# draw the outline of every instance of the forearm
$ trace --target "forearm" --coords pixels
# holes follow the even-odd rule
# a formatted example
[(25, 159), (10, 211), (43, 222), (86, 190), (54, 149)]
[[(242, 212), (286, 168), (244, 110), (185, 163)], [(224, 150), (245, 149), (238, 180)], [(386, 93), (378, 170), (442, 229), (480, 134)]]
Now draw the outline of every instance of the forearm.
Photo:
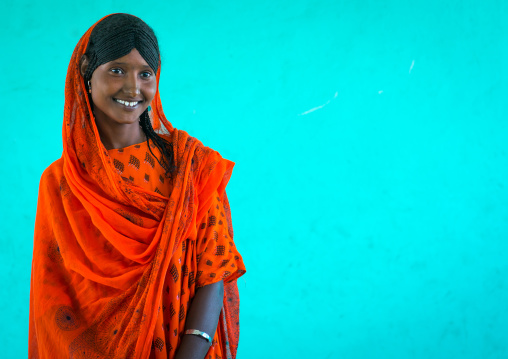
[[(186, 321), (185, 329), (196, 329), (206, 333), (212, 338), (214, 337), (223, 303), (224, 289), (223, 281), (220, 281), (197, 289), (188, 313)], [(176, 354), (175, 359), (203, 359), (211, 344), (203, 338), (195, 335), (183, 335), (182, 339)]]

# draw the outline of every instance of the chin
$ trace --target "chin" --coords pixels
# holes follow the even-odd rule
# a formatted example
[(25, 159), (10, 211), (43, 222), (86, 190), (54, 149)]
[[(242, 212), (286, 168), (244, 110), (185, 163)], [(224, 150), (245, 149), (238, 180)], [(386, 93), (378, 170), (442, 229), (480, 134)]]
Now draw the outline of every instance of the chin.
[(132, 113), (127, 113), (113, 114), (109, 117), (114, 121), (118, 123), (127, 124), (138, 123), (142, 114), (144, 110), (145, 109), (141, 110), (138, 109), (137, 111), (133, 111)]
[(121, 106), (115, 103), (110, 106), (102, 109), (98, 106), (94, 106), (95, 112), (96, 121), (103, 122), (105, 126), (109, 123), (114, 126), (115, 124), (120, 125), (128, 125), (136, 123), (139, 124), (139, 120), (141, 115), (145, 111), (148, 106), (144, 106), (144, 103), (138, 105), (132, 108), (128, 108), (124, 106)]

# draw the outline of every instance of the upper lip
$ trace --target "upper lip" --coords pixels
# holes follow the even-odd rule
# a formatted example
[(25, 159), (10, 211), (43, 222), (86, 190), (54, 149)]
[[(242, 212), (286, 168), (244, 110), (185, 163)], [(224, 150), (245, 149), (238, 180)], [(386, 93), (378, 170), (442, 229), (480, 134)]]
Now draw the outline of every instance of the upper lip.
[(123, 101), (128, 102), (140, 102), (144, 100), (139, 99), (128, 99), (114, 98), (114, 99)]

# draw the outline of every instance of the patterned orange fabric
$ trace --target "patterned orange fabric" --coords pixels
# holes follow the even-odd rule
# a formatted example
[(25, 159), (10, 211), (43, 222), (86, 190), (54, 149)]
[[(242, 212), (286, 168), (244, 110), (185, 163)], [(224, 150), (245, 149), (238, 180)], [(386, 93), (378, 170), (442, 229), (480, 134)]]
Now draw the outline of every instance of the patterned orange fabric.
[(169, 193), (168, 178), (166, 178), (164, 170), (154, 156), (160, 156), (160, 153), (155, 145), (151, 141), (149, 150), (147, 143), (146, 142), (119, 149), (112, 149), (107, 151), (116, 170), (121, 176), (123, 180), (150, 191), (155, 192), (165, 197), (169, 197)]
[[(182, 131), (173, 128), (164, 116), (158, 90), (152, 103), (151, 119), (154, 129), (173, 144), (176, 171), (159, 186), (158, 177), (164, 172), (145, 158), (147, 144), (125, 149), (139, 160), (139, 171), (144, 171), (142, 177), (133, 177), (128, 166), (117, 155), (105, 149), (100, 140), (79, 68), (79, 61), (87, 46), (92, 27), (83, 36), (74, 50), (67, 73), (63, 133), (63, 156), (44, 171), (41, 179), (35, 229), (30, 301), (29, 336), (29, 358), (172, 358), (180, 341), (191, 299), (200, 286), (223, 280), (225, 284), (224, 304), (214, 340), (206, 358), (235, 358), (239, 335), (237, 278), (245, 272), (243, 261), (234, 244), (229, 205), (225, 190), (234, 164)], [(125, 176), (114, 159), (124, 164)], [(144, 173), (149, 176), (145, 184)]]

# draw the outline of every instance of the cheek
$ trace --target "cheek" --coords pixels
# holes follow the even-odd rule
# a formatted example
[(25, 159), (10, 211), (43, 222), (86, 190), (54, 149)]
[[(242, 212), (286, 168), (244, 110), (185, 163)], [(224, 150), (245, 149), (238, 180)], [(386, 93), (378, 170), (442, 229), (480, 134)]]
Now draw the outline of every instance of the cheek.
[(152, 101), (155, 95), (157, 87), (156, 88), (156, 84), (150, 86), (149, 87), (148, 85), (145, 91), (145, 98), (150, 102)]
[(92, 93), (92, 97), (91, 95), (93, 105), (97, 107), (97, 106), (101, 106), (103, 101), (102, 98), (102, 96), (100, 96), (97, 90), (98, 89), (93, 88)]
[(98, 78), (93, 81), (94, 79), (93, 78), (91, 82), (92, 88), (92, 99), (94, 103), (102, 103), (106, 101), (106, 98), (110, 92), (110, 84), (107, 82), (99, 78)]

